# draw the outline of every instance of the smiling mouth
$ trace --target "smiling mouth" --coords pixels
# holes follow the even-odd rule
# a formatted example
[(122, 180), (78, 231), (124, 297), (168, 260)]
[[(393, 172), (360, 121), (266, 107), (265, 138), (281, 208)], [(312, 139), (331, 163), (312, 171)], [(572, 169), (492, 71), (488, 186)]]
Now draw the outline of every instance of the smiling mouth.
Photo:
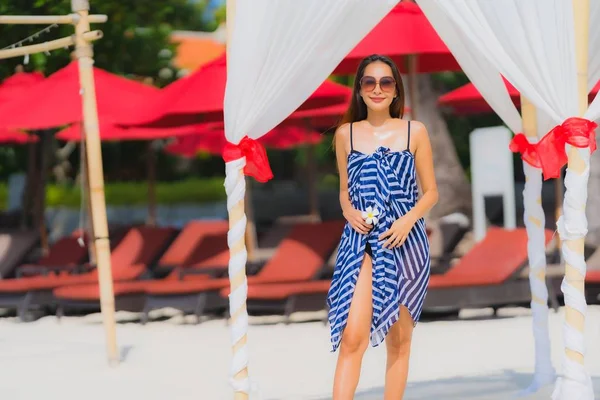
[(371, 98), (372, 101), (378, 103), (383, 101), (385, 99), (383, 98)]

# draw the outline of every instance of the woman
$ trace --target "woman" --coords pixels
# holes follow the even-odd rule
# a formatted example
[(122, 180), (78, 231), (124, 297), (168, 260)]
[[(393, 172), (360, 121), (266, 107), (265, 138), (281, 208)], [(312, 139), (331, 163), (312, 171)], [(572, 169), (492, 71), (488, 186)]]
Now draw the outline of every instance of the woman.
[[(353, 400), (359, 378), (362, 359), (370, 341), (375, 347), (385, 340), (387, 349), (387, 362), (384, 400), (402, 400), (407, 380), (412, 331), (420, 315), (428, 284), (430, 268), (429, 247), (423, 217), (438, 201), (430, 143), (426, 129), (420, 122), (402, 120), (404, 105), (404, 90), (397, 66), (389, 58), (379, 55), (372, 55), (362, 61), (357, 72), (351, 104), (335, 135), (335, 146), (340, 178), (340, 203), (347, 223), (341, 238), (334, 274), (328, 296), (329, 318), (333, 351), (340, 350), (334, 379), (333, 400)], [(417, 201), (417, 175), (423, 192), (422, 197)]]

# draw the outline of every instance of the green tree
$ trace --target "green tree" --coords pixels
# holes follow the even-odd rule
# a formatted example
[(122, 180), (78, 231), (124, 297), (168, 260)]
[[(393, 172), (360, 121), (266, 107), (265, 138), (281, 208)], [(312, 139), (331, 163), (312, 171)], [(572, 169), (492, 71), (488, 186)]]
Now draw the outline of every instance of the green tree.
[(214, 22), (217, 27), (220, 23), (224, 23), (226, 20), (226, 7), (227, 6), (223, 5), (221, 6), (215, 10), (215, 20)]
[[(215, 28), (202, 22), (202, 14), (205, 7), (205, 2), (192, 3), (186, 0), (150, 1), (128, 0), (91, 0), (91, 12), (108, 15), (108, 23), (92, 25), (92, 29), (101, 29), (105, 36), (94, 44), (96, 66), (118, 74), (153, 78), (156, 84), (161, 86), (171, 81), (177, 75), (171, 60), (175, 51), (175, 46), (169, 39), (172, 29), (201, 30), (209, 30)], [(62, 15), (70, 13), (70, 0), (17, 0), (0, 2), (0, 15)], [(47, 75), (65, 66), (70, 60), (70, 50), (63, 49), (52, 52), (50, 56), (42, 53), (30, 57), (26, 70), (40, 70)], [(8, 46), (31, 35), (44, 27), (29, 25), (0, 25), (0, 48)], [(73, 26), (65, 25), (54, 29), (34, 41), (34, 43), (55, 39), (73, 34)], [(18, 64), (23, 64), (23, 58), (14, 58), (0, 64), (0, 80), (10, 76)]]
[[(95, 66), (114, 73), (132, 78), (151, 78), (155, 85), (161, 87), (173, 81), (177, 76), (177, 71), (172, 62), (176, 49), (175, 45), (169, 38), (173, 30), (212, 30), (217, 26), (213, 23), (204, 23), (202, 16), (205, 6), (205, 1), (193, 2), (185, 0), (149, 1), (131, 0), (90, 0), (91, 13), (108, 15), (108, 21), (103, 24), (93, 24), (91, 28), (103, 31), (103, 38), (93, 43), (94, 49)], [(71, 12), (71, 0), (12, 0), (0, 2), (0, 15), (65, 15)], [(135, 157), (120, 157), (124, 154), (144, 154), (146, 143), (110, 143), (103, 145), (104, 156), (107, 173), (117, 173), (111, 166), (138, 170), (143, 173), (144, 161)], [(28, 64), (24, 66), (26, 71), (38, 70), (47, 76), (64, 67), (70, 62), (72, 48), (52, 51), (50, 55), (41, 53), (30, 56)], [(0, 179), (6, 178), (12, 172), (25, 169), (27, 155), (25, 146), (1, 146), (0, 151)], [(40, 25), (0, 25), (0, 49), (9, 46), (44, 28)], [(72, 25), (64, 25), (53, 29), (27, 44), (39, 43), (68, 36), (75, 32)], [(0, 82), (13, 74), (17, 66), (24, 63), (24, 57), (1, 60), (0, 65)], [(76, 154), (72, 154), (71, 161), (78, 164)]]

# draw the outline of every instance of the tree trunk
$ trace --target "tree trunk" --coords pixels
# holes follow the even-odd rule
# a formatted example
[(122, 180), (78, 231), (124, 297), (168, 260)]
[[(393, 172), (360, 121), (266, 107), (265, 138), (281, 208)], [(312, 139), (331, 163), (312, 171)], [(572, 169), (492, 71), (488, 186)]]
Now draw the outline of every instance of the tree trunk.
[(429, 218), (436, 219), (455, 212), (465, 213), (470, 219), (472, 202), (470, 184), (467, 179), (465, 172), (460, 162), (446, 123), (439, 109), (437, 102), (440, 95), (434, 88), (431, 77), (427, 75), (417, 75), (417, 101), (416, 118), (424, 124), (428, 131), (432, 147), (435, 173), (439, 194), (438, 204), (430, 211)]
[(600, 204), (600, 152), (597, 151), (592, 154), (590, 164), (590, 175), (588, 183), (588, 195), (586, 211), (588, 222), (588, 233), (586, 237), (586, 244), (596, 247), (600, 241), (600, 208), (595, 205)]

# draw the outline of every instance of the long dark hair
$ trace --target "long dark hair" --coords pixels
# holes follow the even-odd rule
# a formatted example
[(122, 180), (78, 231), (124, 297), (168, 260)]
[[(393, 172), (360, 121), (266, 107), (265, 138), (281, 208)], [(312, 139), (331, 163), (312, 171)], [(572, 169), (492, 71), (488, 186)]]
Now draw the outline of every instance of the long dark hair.
[(377, 54), (373, 54), (363, 59), (360, 63), (356, 73), (353, 88), (353, 93), (349, 107), (339, 123), (339, 127), (345, 123), (361, 121), (367, 118), (367, 108), (365, 103), (360, 94), (360, 82), (364, 75), (364, 71), (368, 65), (374, 62), (381, 62), (387, 64), (391, 69), (393, 77), (396, 83), (396, 87), (397, 97), (395, 97), (389, 107), (390, 114), (392, 118), (402, 118), (404, 114), (404, 107), (405, 99), (404, 88), (400, 73), (397, 66), (389, 57)]

